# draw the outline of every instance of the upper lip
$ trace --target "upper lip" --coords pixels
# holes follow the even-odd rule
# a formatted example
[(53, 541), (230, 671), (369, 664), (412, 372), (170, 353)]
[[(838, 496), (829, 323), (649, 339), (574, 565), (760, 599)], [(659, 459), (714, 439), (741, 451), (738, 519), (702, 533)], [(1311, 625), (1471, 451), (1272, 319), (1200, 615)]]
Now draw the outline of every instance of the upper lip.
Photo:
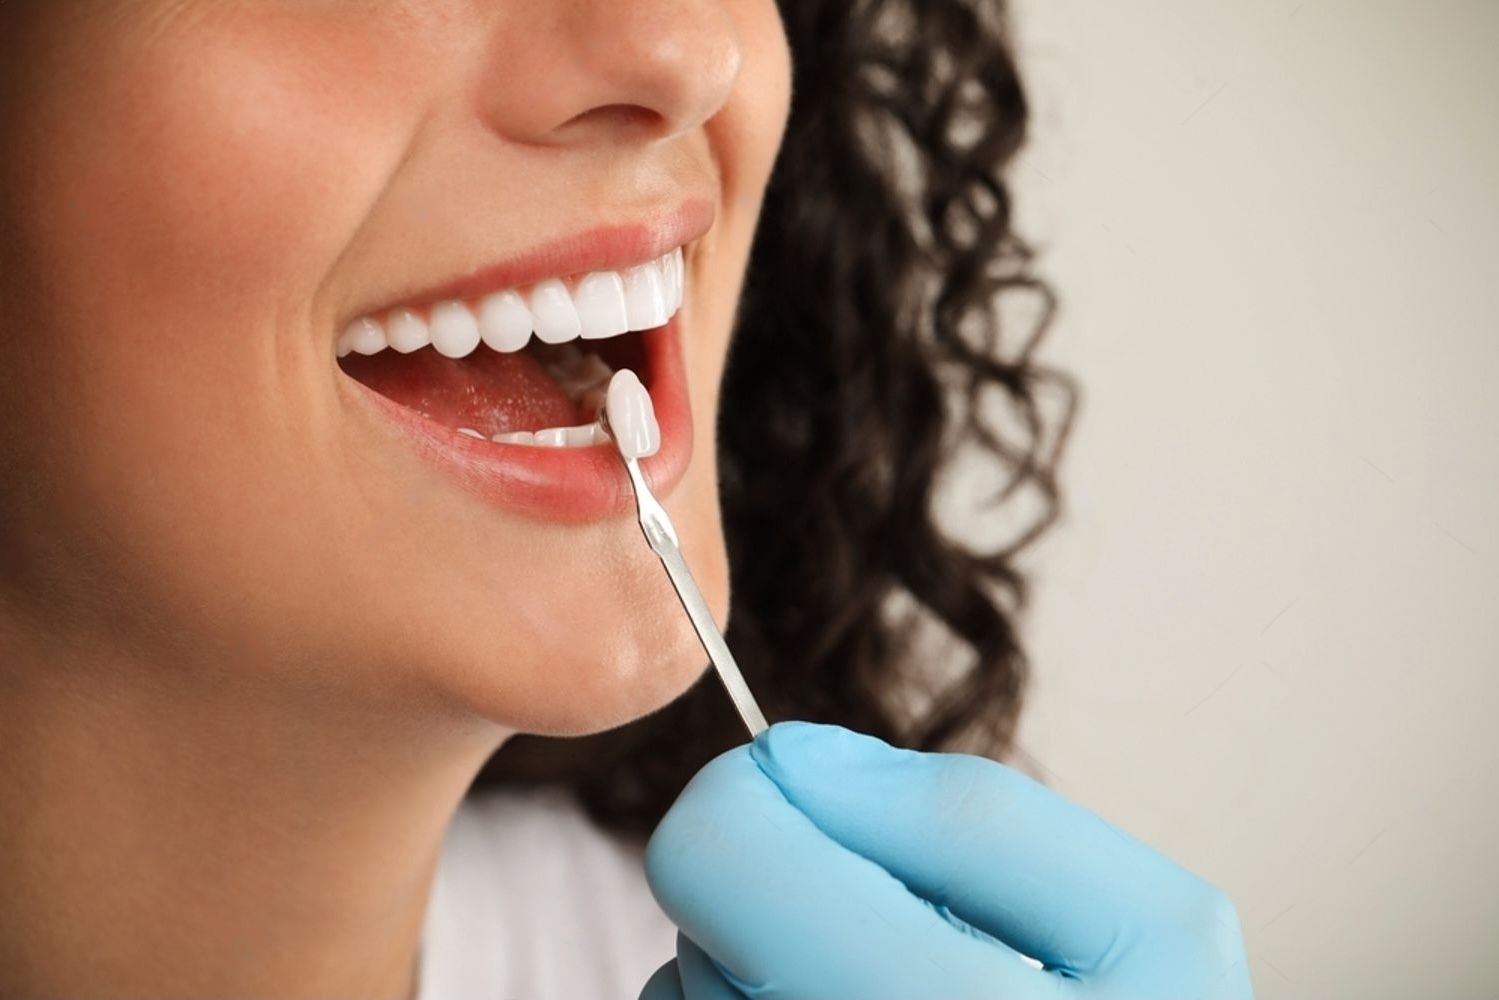
[(677, 247), (696, 241), (712, 227), (716, 213), (712, 201), (693, 197), (668, 210), (624, 224), (601, 225), (545, 241), (500, 262), (483, 265), (429, 287), (400, 294), (386, 300), (386, 304), (353, 315), (369, 317), (393, 308), (424, 306), (445, 301), (474, 299), (501, 290), (534, 284), (549, 278), (559, 278), (591, 271), (618, 270), (657, 259)]

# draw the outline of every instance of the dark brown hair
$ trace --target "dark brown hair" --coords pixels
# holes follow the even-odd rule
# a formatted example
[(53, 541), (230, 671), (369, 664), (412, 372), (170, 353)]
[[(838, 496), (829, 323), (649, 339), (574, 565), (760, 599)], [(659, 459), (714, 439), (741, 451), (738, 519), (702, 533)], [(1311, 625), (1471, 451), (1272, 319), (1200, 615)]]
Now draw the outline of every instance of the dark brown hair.
[[(1055, 309), (1051, 291), (1030, 269), (1033, 252), (1012, 230), (1010, 193), (1001, 173), (1025, 141), (1027, 109), (1002, 4), (969, 0), (783, 0), (782, 15), (793, 53), (793, 99), (786, 137), (767, 193), (725, 376), (718, 444), (733, 590), (729, 642), (769, 718), (836, 722), (909, 747), (1001, 754), (1011, 750), (1028, 671), (1014, 621), (1027, 593), (1015, 556), (1060, 514), (1054, 471), (1076, 403), (1071, 381), (1031, 356)], [(486, 765), (476, 785), (559, 783), (570, 786), (598, 822), (622, 834), (648, 833), (695, 770), (745, 735), (711, 673), (676, 703), (627, 727), (577, 740), (516, 737)], [(984, 549), (944, 533), (934, 503), (940, 479), (961, 453), (965, 470), (977, 468), (976, 452), (1000, 478), (994, 505), (1033, 508), (1004, 542)], [(1038, 306), (1022, 337), (1001, 322), (1001, 305), (1019, 296)], [(1048, 418), (1047, 390), (1061, 406), (1057, 419)], [(921, 640), (947, 639), (940, 657)]]

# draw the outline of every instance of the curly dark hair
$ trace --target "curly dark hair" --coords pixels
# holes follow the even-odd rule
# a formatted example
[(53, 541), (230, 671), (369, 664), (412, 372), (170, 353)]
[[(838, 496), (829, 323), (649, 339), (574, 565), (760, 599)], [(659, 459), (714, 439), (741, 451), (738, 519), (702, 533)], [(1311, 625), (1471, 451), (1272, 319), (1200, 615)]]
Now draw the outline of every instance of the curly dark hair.
[[(730, 644), (768, 716), (839, 723), (909, 747), (1003, 754), (1011, 750), (1029, 669), (1013, 621), (1027, 594), (1015, 557), (1061, 513), (1055, 470), (1076, 406), (1073, 381), (1031, 357), (1055, 310), (1055, 296), (1030, 269), (1033, 250), (1012, 232), (1011, 198), (1001, 173), (1024, 142), (1028, 112), (1002, 3), (978, 0), (783, 0), (780, 7), (793, 54), (793, 97), (788, 127), (763, 208), (725, 374), (718, 442), (731, 573)], [(573, 789), (595, 821), (620, 834), (646, 834), (699, 766), (744, 738), (729, 702), (711, 672), (673, 705), (625, 727), (581, 739), (514, 738), (485, 766), (475, 785), (561, 783)], [(944, 533), (933, 499), (956, 454), (978, 450), (1003, 480), (993, 502), (1040, 500), (1009, 540), (986, 552)], [(1001, 304), (1020, 293), (1040, 305), (1027, 335), (1010, 345), (1002, 335)], [(937, 658), (918, 638), (945, 637), (953, 653)], [(1059, 419), (1049, 418), (1048, 388), (1061, 403)]]

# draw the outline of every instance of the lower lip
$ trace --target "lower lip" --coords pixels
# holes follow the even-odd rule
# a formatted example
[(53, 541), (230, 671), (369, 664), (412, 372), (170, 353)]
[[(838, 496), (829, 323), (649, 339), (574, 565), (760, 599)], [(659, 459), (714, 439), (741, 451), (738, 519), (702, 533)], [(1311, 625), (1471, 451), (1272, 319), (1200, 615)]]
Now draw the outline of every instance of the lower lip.
[[(498, 443), (463, 435), (391, 400), (340, 372), (343, 379), (357, 389), (353, 397), (370, 407), (432, 467), (484, 502), (543, 520), (568, 523), (590, 522), (634, 512), (633, 494), (622, 461), (612, 443), (582, 448), (557, 448)], [(642, 472), (659, 498), (668, 495), (685, 474), (694, 444), (679, 333), (680, 310), (666, 325), (642, 335), (650, 369), (647, 385), (662, 434), (658, 453), (641, 460)]]

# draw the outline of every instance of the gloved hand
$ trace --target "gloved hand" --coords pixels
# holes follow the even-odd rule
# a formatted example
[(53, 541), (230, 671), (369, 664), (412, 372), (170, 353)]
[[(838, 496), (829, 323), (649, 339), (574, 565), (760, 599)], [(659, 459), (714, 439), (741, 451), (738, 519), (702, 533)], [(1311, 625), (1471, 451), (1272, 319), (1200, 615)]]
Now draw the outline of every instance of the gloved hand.
[(1252, 994), (1237, 912), (1223, 893), (1133, 837), (1011, 768), (974, 755), (909, 752), (839, 727), (780, 722), (751, 743), (715, 758), (694, 777), (654, 833), (645, 854), (648, 881), (661, 906), (680, 929), (677, 959), (658, 970), (641, 993), (642, 1000), (740, 1000), (745, 997), (811, 1000), (1078, 998), (1248, 998)]

